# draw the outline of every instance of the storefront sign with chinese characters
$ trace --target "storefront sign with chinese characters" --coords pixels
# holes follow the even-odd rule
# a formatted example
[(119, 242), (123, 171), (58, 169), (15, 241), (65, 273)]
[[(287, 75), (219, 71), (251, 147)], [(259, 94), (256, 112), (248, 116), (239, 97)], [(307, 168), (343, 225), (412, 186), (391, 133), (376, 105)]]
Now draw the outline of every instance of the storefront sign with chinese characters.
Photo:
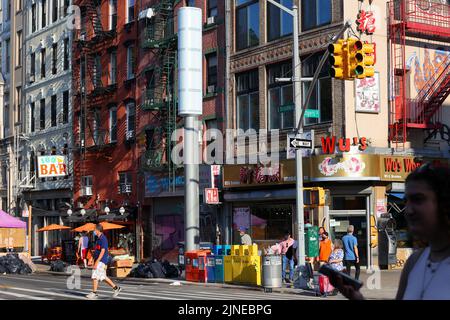
[(356, 105), (354, 110), (357, 112), (380, 113), (380, 95), (379, 78), (379, 74), (377, 71), (373, 77), (369, 77), (364, 79), (355, 79), (355, 101)]
[(358, 26), (358, 30), (362, 33), (367, 33), (365, 34), (370, 35), (374, 33), (376, 29), (375, 25), (376, 21), (373, 11), (360, 10), (357, 18), (356, 22)]

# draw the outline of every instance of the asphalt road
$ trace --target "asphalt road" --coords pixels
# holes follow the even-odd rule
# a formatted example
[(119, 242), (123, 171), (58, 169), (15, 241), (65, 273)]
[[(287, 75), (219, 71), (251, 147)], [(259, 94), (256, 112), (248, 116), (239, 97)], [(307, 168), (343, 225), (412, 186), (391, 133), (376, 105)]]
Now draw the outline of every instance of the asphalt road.
[[(188, 285), (176, 286), (172, 286), (168, 284), (142, 284), (119, 283), (123, 290), (116, 299), (121, 300), (306, 300), (329, 299), (344, 299), (341, 295), (337, 296), (324, 298), (316, 297), (308, 292), (296, 294), (276, 293), (265, 293), (262, 291), (228, 288), (214, 288), (203, 286), (192, 286)], [(0, 275), (0, 300), (86, 300), (85, 295), (91, 291), (91, 283), (88, 279), (80, 278), (80, 288), (74, 288), (72, 279), (67, 277), (43, 274), (34, 274), (29, 276), (13, 275)], [(98, 292), (100, 300), (108, 300), (112, 299), (112, 290), (104, 283), (100, 285)]]

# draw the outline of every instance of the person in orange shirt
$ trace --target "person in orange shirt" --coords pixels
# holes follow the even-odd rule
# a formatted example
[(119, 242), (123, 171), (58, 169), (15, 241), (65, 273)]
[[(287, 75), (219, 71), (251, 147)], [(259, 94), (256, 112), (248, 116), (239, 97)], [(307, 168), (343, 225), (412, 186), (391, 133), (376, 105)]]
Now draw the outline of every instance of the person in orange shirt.
[(319, 262), (321, 266), (324, 264), (328, 263), (328, 261), (332, 251), (332, 243), (328, 236), (328, 232), (324, 231), (321, 238), (319, 246)]

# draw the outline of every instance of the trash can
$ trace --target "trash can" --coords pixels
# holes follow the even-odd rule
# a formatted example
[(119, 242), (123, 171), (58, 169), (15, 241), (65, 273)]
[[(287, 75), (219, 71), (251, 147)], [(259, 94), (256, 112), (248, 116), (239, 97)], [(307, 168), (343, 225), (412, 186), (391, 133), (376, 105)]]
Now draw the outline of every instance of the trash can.
[(213, 255), (224, 255), (223, 250), (223, 246), (221, 245), (214, 245), (212, 249)]
[(215, 281), (215, 268), (216, 270), (215, 263), (215, 256), (211, 255), (209, 256), (207, 256), (206, 266), (207, 272), (207, 282), (210, 283), (214, 283)]
[(305, 240), (305, 244), (306, 256), (311, 258), (320, 256), (319, 255), (319, 230), (317, 226), (312, 226), (306, 227), (305, 225), (305, 234), (306, 232)]
[(282, 288), (282, 255), (266, 255), (262, 257), (262, 287), (264, 288), (264, 292), (272, 292), (272, 288)]
[(185, 251), (184, 242), (178, 242), (178, 263), (180, 270), (183, 270), (185, 266)]
[(223, 255), (228, 256), (232, 255), (231, 254), (231, 245), (223, 245)]
[(218, 283), (224, 283), (225, 279), (224, 278), (225, 274), (224, 263), (224, 256), (220, 255), (218, 256), (214, 256), (215, 262), (215, 282)]

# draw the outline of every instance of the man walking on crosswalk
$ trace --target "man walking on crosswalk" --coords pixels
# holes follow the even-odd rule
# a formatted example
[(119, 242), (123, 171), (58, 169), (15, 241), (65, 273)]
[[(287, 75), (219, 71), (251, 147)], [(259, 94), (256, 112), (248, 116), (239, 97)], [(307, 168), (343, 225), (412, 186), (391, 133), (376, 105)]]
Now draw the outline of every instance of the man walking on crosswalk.
[(93, 285), (93, 291), (86, 296), (89, 299), (97, 299), (98, 297), (97, 290), (99, 281), (104, 281), (113, 288), (113, 297), (117, 297), (121, 290), (121, 288), (116, 285), (107, 277), (106, 272), (109, 258), (108, 245), (108, 241), (106, 237), (103, 233), (103, 227), (101, 224), (97, 224), (94, 232), (97, 237), (94, 256), (95, 262), (92, 275)]

